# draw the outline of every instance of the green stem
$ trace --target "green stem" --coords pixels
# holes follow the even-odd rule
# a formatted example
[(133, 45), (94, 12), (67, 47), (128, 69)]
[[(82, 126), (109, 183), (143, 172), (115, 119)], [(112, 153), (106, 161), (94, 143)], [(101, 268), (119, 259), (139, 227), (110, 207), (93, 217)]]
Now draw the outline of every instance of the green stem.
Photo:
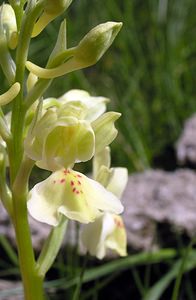
[(19, 93), (14, 102), (12, 114), (11, 130), (13, 134), (13, 148), (12, 153), (14, 154), (10, 157), (11, 181), (12, 183), (16, 175), (22, 159), (23, 153), (23, 131), (25, 115), (24, 102), (23, 103), (24, 86), (25, 64), (27, 59), (29, 46), (31, 38), (31, 34), (33, 29), (34, 24), (43, 7), (44, 1), (39, 1), (37, 5), (33, 8), (29, 8), (30, 11), (23, 17), (21, 28), (16, 55), (16, 75), (15, 80), (21, 84), (21, 89)]
[(54, 261), (55, 260), (61, 246), (63, 240), (65, 236), (65, 232), (67, 228), (67, 225), (68, 221), (63, 215), (58, 226), (53, 228), (50, 233), (43, 247), (37, 262), (37, 272), (43, 279), (46, 273), (52, 265)]
[(45, 91), (49, 86), (51, 84), (52, 80), (43, 79), (39, 79), (35, 86), (30, 91), (25, 100), (25, 108), (26, 110), (38, 99), (42, 96)]
[(34, 163), (30, 159), (25, 158), (22, 163), (13, 186), (13, 193), (14, 215), (14, 224), (16, 235), (20, 268), (23, 282), (24, 290), (25, 300), (32, 300), (37, 299), (41, 300), (44, 299), (43, 282), (43, 278), (37, 275), (36, 268), (36, 264), (32, 245), (31, 236), (28, 220), (27, 205), (27, 188), (29, 176)]

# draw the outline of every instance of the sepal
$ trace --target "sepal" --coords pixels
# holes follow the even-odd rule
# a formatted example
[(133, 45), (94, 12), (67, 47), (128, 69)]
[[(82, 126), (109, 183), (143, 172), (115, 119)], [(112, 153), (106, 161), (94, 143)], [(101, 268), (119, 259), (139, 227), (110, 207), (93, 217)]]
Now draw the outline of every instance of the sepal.
[(113, 141), (117, 135), (118, 132), (114, 125), (114, 123), (121, 115), (120, 113), (114, 112), (106, 112), (106, 113), (102, 115), (92, 123), (92, 127), (94, 131), (95, 135), (95, 149), (96, 153), (99, 153), (101, 151)]

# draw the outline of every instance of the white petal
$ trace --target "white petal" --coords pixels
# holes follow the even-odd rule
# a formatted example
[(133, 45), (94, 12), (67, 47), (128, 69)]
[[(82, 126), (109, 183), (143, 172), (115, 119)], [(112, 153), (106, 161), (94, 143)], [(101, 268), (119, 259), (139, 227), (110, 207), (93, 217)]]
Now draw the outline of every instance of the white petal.
[(128, 172), (126, 168), (122, 168), (118, 167), (119, 168), (112, 168), (113, 172), (108, 185), (107, 184), (107, 189), (117, 196), (120, 199), (127, 184), (128, 178)]

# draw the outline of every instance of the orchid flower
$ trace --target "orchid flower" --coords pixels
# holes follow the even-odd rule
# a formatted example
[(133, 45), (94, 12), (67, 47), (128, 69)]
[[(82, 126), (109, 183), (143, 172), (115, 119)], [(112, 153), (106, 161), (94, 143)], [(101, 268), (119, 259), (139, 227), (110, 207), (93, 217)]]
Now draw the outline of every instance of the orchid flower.
[(121, 256), (127, 256), (126, 247), (126, 233), (123, 222), (121, 217), (117, 215), (109, 213), (104, 213), (97, 218), (94, 222), (84, 226), (81, 236), (82, 242), (85, 246), (85, 247), (92, 256), (96, 256), (98, 259), (102, 259), (106, 255), (107, 249), (109, 249), (117, 253)]
[(45, 101), (43, 106), (45, 110), (43, 116), (39, 119), (37, 123), (30, 128), (24, 143), (25, 151), (26, 155), (36, 162), (39, 167), (47, 170), (54, 171), (64, 168), (73, 167), (74, 164), (81, 161), (86, 161), (92, 158), (95, 153), (100, 151), (113, 141), (117, 134), (117, 131), (114, 125), (115, 120), (119, 118), (120, 114), (115, 112), (109, 112), (102, 114), (105, 110), (105, 103), (108, 99), (101, 97), (92, 97), (83, 91), (72, 91), (59, 98), (58, 101), (54, 99), (49, 99)]
[(54, 226), (58, 225), (62, 214), (68, 218), (74, 220), (84, 223), (94, 222), (97, 217), (100, 216), (103, 211), (119, 214), (123, 211), (123, 207), (118, 198), (113, 194), (105, 189), (102, 185), (80, 173), (69, 169), (62, 169), (55, 172), (45, 180), (35, 185), (30, 192), (27, 204), (30, 215), (37, 220)]
[[(108, 212), (105, 212), (94, 221), (96, 222), (83, 226), (81, 234), (81, 239), (82, 243), (85, 248), (91, 255), (95, 256), (101, 260), (106, 254), (108, 249), (109, 249), (117, 253), (121, 256), (127, 255), (126, 246), (127, 242), (126, 233), (122, 217)], [(110, 169), (110, 151), (108, 146), (103, 151), (95, 155), (93, 162), (94, 177), (105, 186), (106, 189), (111, 192), (120, 199), (127, 183), (128, 176), (126, 168), (114, 168)]]

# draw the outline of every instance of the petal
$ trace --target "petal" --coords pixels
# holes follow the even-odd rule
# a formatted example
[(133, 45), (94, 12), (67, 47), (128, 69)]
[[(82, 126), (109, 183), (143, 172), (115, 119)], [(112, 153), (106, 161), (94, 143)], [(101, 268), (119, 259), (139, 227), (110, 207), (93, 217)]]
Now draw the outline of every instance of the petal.
[(88, 194), (89, 201), (90, 201), (93, 206), (94, 207), (102, 211), (112, 212), (110, 213), (118, 214), (122, 213), (124, 208), (123, 207), (119, 199), (112, 193), (106, 190), (101, 184), (94, 180), (87, 178), (89, 179), (85, 181), (84, 186), (84, 190), (86, 194)]
[(127, 240), (126, 231), (121, 217), (116, 215), (112, 215), (115, 224), (115, 228), (112, 233), (113, 234), (108, 235), (108, 236), (105, 243), (106, 243), (106, 247), (116, 252), (121, 256), (126, 256), (127, 254), (127, 249), (126, 251), (127, 245)]
[(91, 159), (94, 153), (95, 140), (94, 133), (91, 127), (87, 122), (83, 121), (79, 121), (75, 118), (67, 117), (56, 122), (54, 127), (53, 127), (48, 135), (45, 140), (43, 151), (43, 165), (40, 160), (38, 164), (40, 168), (44, 166), (49, 170), (54, 171), (59, 169), (63, 167), (68, 167), (74, 164), (75, 162), (86, 161)]
[(119, 200), (111, 193), (106, 190), (99, 184), (88, 178), (82, 174), (69, 169), (62, 169), (62, 170), (55, 172), (45, 180), (40, 183), (36, 184), (30, 192), (29, 199), (27, 204), (29, 212), (36, 220), (55, 226), (59, 223), (59, 213), (63, 214), (68, 218), (84, 223), (92, 222), (100, 215), (100, 211), (115, 211), (116, 213), (121, 212), (123, 208)]
[(95, 149), (96, 153), (99, 153), (101, 151), (112, 142), (115, 138), (117, 134), (117, 130), (114, 125), (114, 123), (121, 115), (120, 113), (114, 112), (108, 112), (104, 114), (92, 123), (92, 127), (95, 133), (95, 137), (96, 141)]
[(104, 167), (109, 168), (111, 163), (110, 150), (110, 148), (109, 147), (105, 147), (103, 150), (98, 153), (96, 153), (93, 159), (93, 178), (98, 181), (100, 182), (97, 178), (99, 175), (99, 170), (101, 167), (102, 166), (106, 166)]
[(35, 126), (31, 126), (26, 137), (24, 141), (24, 147), (26, 155), (31, 158), (31, 159), (36, 161), (42, 159), (43, 147), (46, 138), (56, 120), (56, 115), (52, 110), (48, 110), (41, 119), (37, 122)]
[(95, 180), (99, 182), (101, 184), (102, 184), (106, 189), (110, 181), (110, 179), (112, 175), (112, 169), (110, 169), (103, 165), (103, 167), (102, 165), (99, 169), (99, 171), (96, 177), (95, 176)]
[(106, 254), (107, 249), (117, 252), (120, 256), (124, 256), (127, 254), (126, 247), (127, 246), (126, 233), (123, 222), (121, 217), (113, 214), (108, 213), (104, 213), (99, 217), (94, 222), (84, 226), (81, 233), (81, 239), (82, 243), (86, 249), (91, 255), (95, 256), (100, 259), (103, 259)]
[(107, 186), (107, 190), (111, 191), (114, 194), (120, 199), (124, 191), (127, 184), (128, 178), (128, 172), (126, 168), (122, 168), (118, 167), (119, 168), (112, 168), (112, 173), (109, 182)]
[(90, 96), (90, 94), (84, 90), (74, 89), (75, 90), (71, 90), (59, 98), (59, 102), (60, 101), (64, 103), (75, 102), (81, 102), (86, 108), (86, 114), (85, 119), (91, 122), (95, 120), (105, 112), (106, 108), (106, 104), (109, 100), (108, 98), (102, 97), (96, 97)]
[(96, 256), (97, 258), (101, 259), (105, 256), (106, 252), (105, 240), (108, 235), (113, 231), (115, 225), (114, 224), (113, 219), (109, 217), (108, 222), (103, 223), (103, 219), (105, 215), (109, 215), (110, 217), (110, 214), (103, 214), (95, 220), (95, 222), (89, 224), (84, 226), (81, 233), (81, 239), (82, 243), (86, 249), (92, 256)]

